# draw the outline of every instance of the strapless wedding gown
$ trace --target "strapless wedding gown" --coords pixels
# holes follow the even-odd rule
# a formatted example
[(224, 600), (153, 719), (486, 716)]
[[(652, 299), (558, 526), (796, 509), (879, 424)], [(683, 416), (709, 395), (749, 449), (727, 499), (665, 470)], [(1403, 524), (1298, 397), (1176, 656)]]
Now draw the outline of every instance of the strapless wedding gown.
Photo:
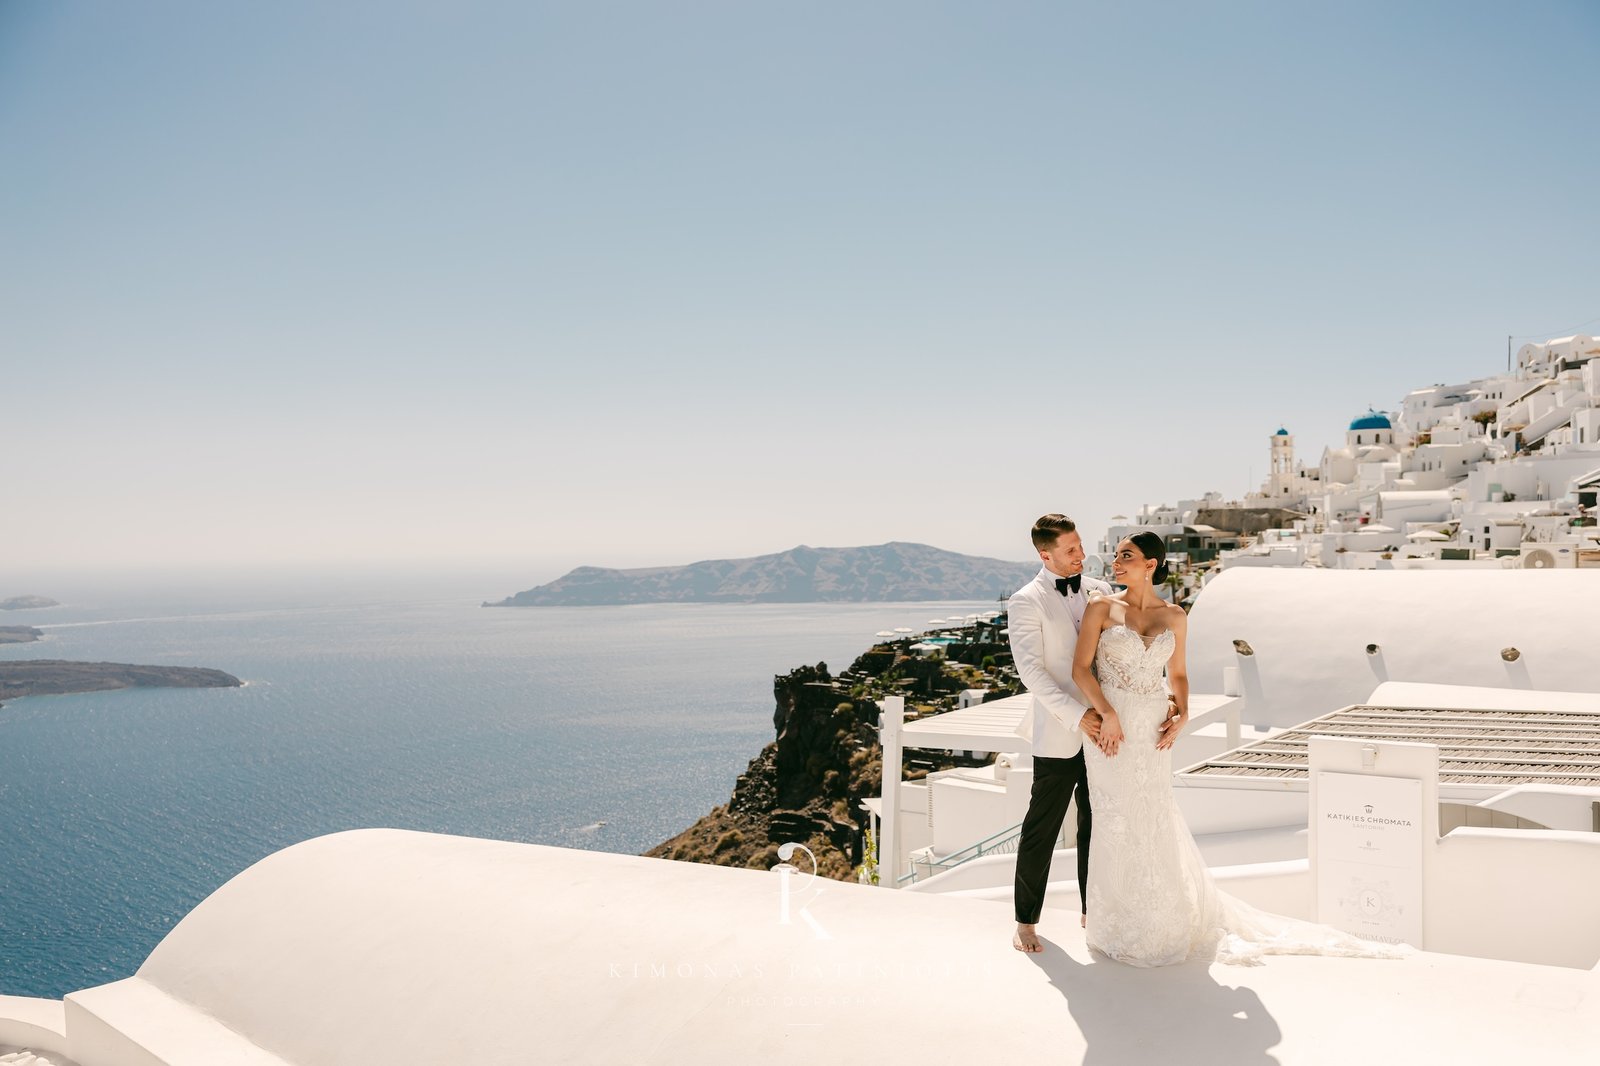
[(1084, 747), (1093, 818), (1087, 889), (1087, 937), (1090, 947), (1113, 959), (1139, 966), (1162, 966), (1198, 958), (1247, 963), (1264, 954), (1312, 954), (1369, 957), (1399, 957), (1412, 949), (1367, 941), (1326, 926), (1264, 912), (1218, 890), (1178, 809), (1172, 786), (1172, 751), (1156, 749), (1157, 732), (1167, 713), (1166, 665), (1176, 640), (1170, 629), (1148, 641), (1124, 624), (1103, 631), (1094, 660), (1099, 685), (1120, 720), (1125, 736), (1115, 757), (1108, 757), (1090, 742)]

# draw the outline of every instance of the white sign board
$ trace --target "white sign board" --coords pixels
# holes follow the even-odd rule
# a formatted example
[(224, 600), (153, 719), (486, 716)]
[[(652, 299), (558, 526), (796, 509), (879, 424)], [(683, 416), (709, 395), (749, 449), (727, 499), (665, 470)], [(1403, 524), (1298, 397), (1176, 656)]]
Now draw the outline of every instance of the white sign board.
[(1423, 932), (1422, 827), (1423, 782), (1413, 779), (1325, 771), (1317, 774), (1315, 809), (1317, 917), (1321, 922), (1370, 940), (1421, 945)]

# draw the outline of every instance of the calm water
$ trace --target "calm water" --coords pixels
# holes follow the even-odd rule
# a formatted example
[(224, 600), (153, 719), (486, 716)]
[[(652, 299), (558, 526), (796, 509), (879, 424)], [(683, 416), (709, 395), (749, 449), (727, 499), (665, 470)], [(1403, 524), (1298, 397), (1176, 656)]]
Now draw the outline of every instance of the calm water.
[(231, 876), (275, 850), (316, 835), (355, 827), (390, 826), (627, 853), (641, 853), (728, 799), (736, 776), (773, 735), (771, 676), (820, 659), (841, 670), (883, 629), (986, 608), (988, 604), (673, 606), (560, 609), (485, 609), (465, 599), (323, 604), (212, 596), (181, 602), (80, 605), (0, 615), (0, 624), (34, 624), (47, 632), (45, 643), (0, 647), (0, 659), (63, 658), (206, 666), (226, 670), (248, 682), (234, 690), (139, 690), (15, 700), (0, 709), (0, 993), (51, 996), (130, 975), (178, 919)]

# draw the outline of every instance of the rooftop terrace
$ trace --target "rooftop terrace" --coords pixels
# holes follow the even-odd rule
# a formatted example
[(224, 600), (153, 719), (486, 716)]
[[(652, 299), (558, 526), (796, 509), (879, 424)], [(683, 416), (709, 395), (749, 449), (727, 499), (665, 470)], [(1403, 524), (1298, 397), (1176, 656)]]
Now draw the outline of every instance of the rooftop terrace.
[(1440, 784), (1487, 787), (1499, 791), (1518, 784), (1600, 785), (1600, 714), (1578, 711), (1455, 708), (1419, 708), (1358, 705), (1345, 707), (1300, 726), (1251, 743), (1186, 769), (1180, 776), (1185, 779), (1220, 777), (1307, 780), (1309, 772), (1308, 742), (1313, 735), (1434, 744), (1440, 746)]

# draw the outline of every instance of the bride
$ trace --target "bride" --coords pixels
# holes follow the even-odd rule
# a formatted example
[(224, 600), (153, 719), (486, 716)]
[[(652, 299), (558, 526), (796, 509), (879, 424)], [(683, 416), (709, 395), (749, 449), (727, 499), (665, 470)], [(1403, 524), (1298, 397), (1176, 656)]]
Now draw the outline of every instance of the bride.
[[(1118, 543), (1112, 567), (1113, 578), (1126, 591), (1096, 599), (1087, 606), (1076, 647), (1072, 677), (1090, 705), (1103, 716), (1098, 743), (1084, 748), (1094, 826), (1087, 881), (1087, 938), (1090, 947), (1111, 958), (1137, 966), (1162, 966), (1197, 958), (1246, 963), (1263, 954), (1309, 954), (1393, 957), (1410, 950), (1370, 942), (1328, 927), (1263, 912), (1218, 890), (1181, 815), (1172, 790), (1172, 745), (1186, 723), (1189, 694), (1185, 660), (1186, 612), (1160, 598), (1155, 589), (1166, 580), (1165, 546), (1158, 535), (1143, 530)], [(1168, 685), (1178, 713), (1168, 721)]]

